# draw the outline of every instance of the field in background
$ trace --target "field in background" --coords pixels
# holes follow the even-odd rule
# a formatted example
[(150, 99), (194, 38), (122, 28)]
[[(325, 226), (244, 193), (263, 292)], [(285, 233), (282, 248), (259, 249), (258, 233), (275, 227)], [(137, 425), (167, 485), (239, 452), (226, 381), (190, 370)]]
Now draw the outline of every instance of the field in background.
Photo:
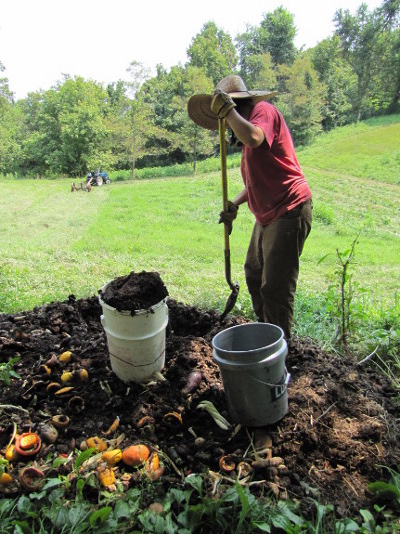
[[(215, 159), (216, 170), (194, 176), (151, 178), (129, 181), (116, 181), (88, 192), (70, 192), (71, 180), (23, 180), (1, 179), (0, 219), (0, 312), (13, 313), (30, 309), (54, 300), (64, 300), (72, 293), (78, 298), (92, 296), (109, 280), (132, 271), (159, 271), (173, 299), (204, 308), (223, 309), (230, 290), (224, 278), (223, 227), (217, 223), (222, 204), (221, 180)], [(302, 256), (298, 292), (299, 309), (296, 318), (296, 327), (301, 334), (310, 329), (310, 318), (304, 315), (316, 312), (320, 298), (332, 283), (338, 284), (336, 251), (345, 252), (359, 233), (355, 264), (351, 268), (354, 279), (360, 287), (366, 312), (373, 309), (389, 309), (394, 306), (398, 285), (400, 261), (400, 115), (343, 128), (321, 136), (313, 146), (297, 152), (314, 194), (314, 225)], [(242, 206), (231, 237), (232, 277), (241, 287), (235, 311), (251, 317), (251, 307), (243, 275), (243, 264), (253, 221), (247, 207)], [(229, 197), (233, 197), (242, 187), (239, 168), (228, 171)]]

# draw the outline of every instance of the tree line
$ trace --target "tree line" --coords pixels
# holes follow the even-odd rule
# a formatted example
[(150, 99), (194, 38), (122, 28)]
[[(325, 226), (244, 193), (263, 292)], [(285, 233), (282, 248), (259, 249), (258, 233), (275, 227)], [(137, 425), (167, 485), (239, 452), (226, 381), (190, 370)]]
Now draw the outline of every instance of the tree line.
[[(398, 112), (400, 108), (400, 0), (384, 0), (381, 6), (371, 11), (362, 3), (353, 15), (349, 10), (338, 10), (334, 16), (335, 31), (333, 35), (307, 50), (297, 49), (294, 43), (296, 32), (293, 15), (282, 7), (264, 15), (258, 26), (246, 25), (246, 31), (233, 38), (212, 21), (206, 22), (187, 48), (188, 63), (174, 66), (168, 71), (159, 63), (154, 77), (141, 64), (134, 61), (128, 67), (129, 81), (120, 80), (105, 86), (95, 81), (67, 75), (49, 90), (28, 93), (28, 97), (16, 101), (5, 76), (0, 79), (0, 173), (22, 176), (81, 176), (98, 167), (109, 170), (131, 169), (133, 176), (135, 168), (191, 162), (195, 171), (197, 161), (216, 153), (218, 149), (218, 134), (197, 127), (187, 116), (187, 100), (195, 93), (210, 93), (222, 78), (233, 73), (241, 75), (249, 89), (269, 89), (279, 91), (273, 102), (283, 113), (297, 145), (307, 145), (321, 132), (374, 116)], [(5, 67), (0, 63), (0, 71), (4, 76)]]

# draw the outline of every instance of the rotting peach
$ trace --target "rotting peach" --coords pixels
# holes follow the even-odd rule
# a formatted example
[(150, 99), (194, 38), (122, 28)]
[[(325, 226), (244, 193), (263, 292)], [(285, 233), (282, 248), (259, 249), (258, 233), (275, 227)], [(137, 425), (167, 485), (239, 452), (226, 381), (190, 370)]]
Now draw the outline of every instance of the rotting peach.
[(93, 448), (98, 452), (102, 452), (106, 450), (107, 449), (107, 445), (105, 441), (100, 438), (96, 436), (92, 437), (91, 437), (86, 440), (87, 445), (89, 448)]
[(125, 464), (129, 466), (137, 466), (143, 464), (149, 458), (150, 452), (149, 448), (143, 444), (138, 444), (136, 445), (132, 445), (126, 448), (122, 453), (122, 459)]
[(154, 471), (159, 468), (159, 457), (157, 453), (155, 452), (154, 452), (150, 455), (149, 459), (146, 462), (146, 471), (149, 472)]
[(114, 466), (116, 464), (122, 460), (122, 451), (119, 449), (110, 449), (112, 450), (105, 451), (102, 455), (102, 460), (110, 467)]
[(109, 486), (115, 482), (115, 475), (113, 470), (109, 468), (106, 469), (98, 473), (98, 477), (101, 483), (104, 487), (108, 487)]
[(10, 474), (5, 472), (1, 474), (0, 479), (0, 484), (4, 485), (8, 485), (12, 482), (12, 478)]

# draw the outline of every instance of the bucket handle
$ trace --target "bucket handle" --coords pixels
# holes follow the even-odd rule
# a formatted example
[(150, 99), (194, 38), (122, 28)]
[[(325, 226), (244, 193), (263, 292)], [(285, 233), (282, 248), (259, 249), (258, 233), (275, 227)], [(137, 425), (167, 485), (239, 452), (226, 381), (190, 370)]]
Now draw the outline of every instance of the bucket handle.
[(289, 384), (291, 378), (291, 374), (287, 372), (286, 366), (285, 368), (285, 377), (284, 381), (278, 384), (274, 384), (266, 382), (263, 381), (256, 378), (252, 375), (247, 372), (242, 368), (242, 371), (252, 379), (258, 382), (271, 388), (275, 388), (279, 387), (286, 386)]

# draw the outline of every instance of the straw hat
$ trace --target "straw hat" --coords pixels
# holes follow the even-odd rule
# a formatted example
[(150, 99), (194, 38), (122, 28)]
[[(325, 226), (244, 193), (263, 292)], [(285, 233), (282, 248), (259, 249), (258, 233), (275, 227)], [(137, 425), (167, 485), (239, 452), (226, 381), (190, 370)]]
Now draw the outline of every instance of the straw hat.
[[(191, 97), (188, 102), (188, 112), (189, 116), (195, 123), (204, 128), (211, 130), (218, 130), (218, 116), (211, 111), (211, 103), (214, 95), (202, 94), (198, 94)], [(214, 89), (219, 89), (228, 94), (235, 100), (252, 99), (254, 103), (262, 100), (266, 100), (270, 99), (276, 95), (277, 91), (263, 91), (257, 90), (249, 91), (241, 77), (237, 75), (229, 75), (221, 80)]]

